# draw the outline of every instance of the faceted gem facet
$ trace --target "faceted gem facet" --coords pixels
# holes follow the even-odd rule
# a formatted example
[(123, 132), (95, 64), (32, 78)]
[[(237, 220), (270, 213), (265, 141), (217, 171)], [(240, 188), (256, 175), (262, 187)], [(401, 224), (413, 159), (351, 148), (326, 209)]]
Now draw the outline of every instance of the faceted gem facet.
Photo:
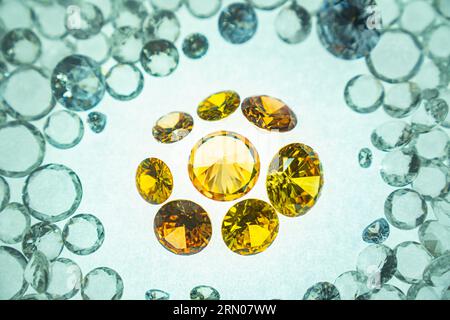
[(65, 225), (62, 234), (65, 247), (74, 254), (81, 255), (88, 255), (98, 250), (103, 244), (105, 237), (105, 229), (101, 221), (96, 216), (89, 214), (78, 214), (72, 217)]
[(238, 199), (248, 193), (256, 183), (259, 175), (260, 167), (260, 163), (259, 156), (256, 149), (248, 139), (236, 133), (225, 131), (220, 131), (208, 135), (197, 142), (191, 152), (188, 166), (189, 176), (195, 188), (208, 198), (219, 201), (230, 201)]
[(65, 19), (65, 24), (66, 28), (70, 35), (78, 39), (87, 39), (100, 32), (104, 24), (104, 17), (102, 12), (97, 6), (92, 3), (88, 2), (81, 2), (76, 6), (70, 6), (68, 7)]
[(206, 1), (202, 0), (185, 0), (184, 2), (187, 9), (194, 17), (203, 19), (208, 18), (213, 16), (219, 11), (222, 4), (222, 0), (210, 0)]
[(340, 294), (337, 288), (332, 284), (328, 282), (319, 282), (314, 285), (307, 290), (303, 298), (303, 300), (341, 300), (340, 298)]
[(49, 283), (50, 275), (50, 266), (49, 262), (44, 254), (39, 251), (35, 251), (29, 260), (27, 265), (24, 271), (24, 278), (37, 293), (43, 293), (47, 291)]
[[(0, 179), (0, 240), (1, 241), (7, 244), (13, 244), (18, 243), (22, 241), (24, 236), (27, 232), (30, 226), (31, 221), (29, 212), (25, 206), (19, 203), (12, 202), (7, 204), (4, 208), (1, 203), (1, 199), (9, 201), (9, 190), (8, 185), (1, 185), (3, 183), (7, 183), (2, 179)], [(8, 188), (7, 190), (2, 190), (5, 186)], [(7, 193), (2, 195), (2, 192), (6, 192)]]
[(284, 4), (288, 0), (247, 0), (250, 4), (256, 8), (263, 10), (272, 10), (277, 8)]
[(278, 14), (275, 21), (275, 28), (278, 35), (281, 40), (289, 44), (296, 44), (304, 41), (309, 35), (311, 31), (312, 27), (312, 19), (310, 13), (303, 7), (296, 2), (292, 2), (281, 10)]
[(202, 101), (198, 106), (197, 113), (200, 118), (204, 120), (211, 121), (215, 121), (223, 119), (230, 115), (239, 107), (240, 103), (240, 97), (236, 92), (232, 91), (224, 91), (213, 94)]
[(64, 165), (56, 164), (47, 164), (36, 169), (27, 178), (22, 193), (22, 202), (27, 208), (31, 216), (39, 220), (49, 222), (57, 222), (68, 218), (77, 210), (81, 202), (83, 195), (83, 189), (82, 184), (77, 174), (72, 170)]
[(54, 224), (50, 224), (46, 222), (40, 222), (32, 226), (24, 236), (22, 243), (22, 251), (28, 259), (32, 256), (34, 252), (39, 251), (45, 255), (49, 261), (55, 260), (60, 254), (63, 249), (64, 245), (60, 228)]
[(318, 30), (319, 38), (323, 45), (330, 53), (339, 58), (348, 60), (361, 58), (368, 55), (378, 42), (381, 34), (381, 26), (375, 0), (344, 0), (346, 1), (333, 0), (329, 1), (323, 1), (323, 5), (317, 14), (318, 18)]
[(422, 281), (423, 273), (426, 267), (428, 266), (432, 259), (432, 257), (422, 245), (416, 242), (410, 241), (406, 241), (397, 245), (394, 249), (394, 253), (396, 257), (397, 261), (397, 269), (395, 275), (395, 277), (403, 282), (411, 284), (416, 284)]
[(11, 30), (0, 38), (0, 49), (6, 61), (14, 65), (33, 65), (42, 53), (42, 45), (39, 38), (32, 30), (23, 28), (19, 28)]
[(171, 42), (175, 42), (178, 38), (180, 33), (180, 23), (177, 17), (174, 12), (167, 10), (156, 10), (150, 14), (146, 14), (147, 17), (143, 25), (144, 38), (148, 40), (163, 39)]
[(426, 202), (422, 195), (415, 191), (410, 189), (399, 189), (392, 192), (387, 198), (385, 202), (384, 209), (386, 218), (391, 225), (402, 230), (411, 230), (422, 224), (426, 219), (428, 212), (428, 207)]
[(168, 250), (176, 254), (183, 255), (191, 255), (199, 252), (205, 248), (211, 239), (212, 233), (212, 227), (210, 219), (206, 211), (196, 203), (186, 200), (176, 200), (166, 204), (160, 209), (155, 217), (154, 224), (154, 228), (155, 234), (159, 242)]
[(447, 253), (431, 261), (430, 263), (424, 271), (423, 276), (424, 281), (428, 284), (432, 285), (436, 287), (449, 286), (449, 282), (448, 282), (450, 270), (450, 252)]
[(81, 268), (73, 261), (69, 259), (65, 258), (57, 258), (50, 266), (50, 275), (51, 275), (48, 288), (46, 294), (50, 296), (51, 299), (56, 300), (67, 300), (72, 298), (79, 292), (83, 277)]
[[(440, 298), (438, 289), (430, 285), (429, 285), (423, 281), (420, 281), (419, 283), (411, 285), (407, 292), (407, 300), (439, 300)], [(447, 299), (441, 298), (443, 299), (441, 300), (449, 300)]]
[(105, 129), (107, 121), (107, 117), (105, 114), (98, 112), (92, 112), (88, 114), (88, 117), (87, 122), (91, 130), (95, 133), (100, 133)]
[(218, 291), (214, 288), (209, 286), (202, 285), (194, 287), (191, 291), (190, 296), (191, 300), (220, 300), (220, 295)]
[(404, 293), (398, 288), (394, 286), (387, 284), (386, 284), (378, 288), (376, 288), (356, 298), (358, 299), (355, 300), (406, 300), (406, 297)]
[(179, 54), (177, 49), (172, 42), (162, 39), (158, 39), (149, 41), (142, 49), (140, 59), (141, 64), (144, 70), (149, 74), (156, 77), (164, 77), (170, 75), (178, 67), (179, 59)]
[(139, 61), (141, 51), (143, 44), (143, 38), (142, 40), (140, 29), (129, 27), (131, 26), (123, 26), (115, 29), (111, 37), (111, 46), (112, 56), (117, 62), (122, 63), (134, 63)]
[(2, 83), (1, 89), (2, 93), (0, 100), (3, 107), (13, 117), (19, 120), (28, 121), (37, 120), (44, 117), (54, 108), (56, 101), (53, 97), (49, 84), (49, 80), (45, 70), (40, 68), (26, 66), (24, 67), (16, 68)]
[(361, 149), (358, 155), (358, 161), (361, 168), (368, 168), (371, 166), (373, 158), (373, 154), (371, 150), (367, 148), (362, 148), (364, 149)]
[(23, 273), (27, 264), (27, 260), (20, 251), (8, 246), (0, 246), (0, 267), (2, 271), (0, 274), (0, 300), (19, 299), (24, 295), (28, 288), (28, 284), (24, 278)]
[(379, 126), (372, 132), (371, 137), (371, 141), (374, 147), (382, 151), (390, 151), (401, 148), (409, 143), (413, 139), (414, 135), (412, 130), (411, 125), (406, 122), (398, 120), (395, 120), (384, 123)]
[(83, 300), (120, 300), (123, 294), (124, 286), (123, 281), (120, 275), (114, 270), (107, 267), (99, 267), (90, 271), (84, 278), (81, 284), (81, 296)]
[(273, 242), (278, 234), (279, 226), (279, 222), (278, 217), (273, 207), (269, 204), (261, 200), (255, 199), (246, 199), (234, 205), (227, 213), (224, 218), (222, 225), (222, 236), (225, 243), (230, 250), (241, 255), (253, 255), (265, 251)]
[(352, 77), (347, 83), (344, 90), (344, 99), (348, 107), (355, 112), (363, 114), (371, 113), (377, 110), (383, 103), (385, 95), (384, 87), (381, 81), (372, 75), (362, 74)]
[(219, 32), (225, 40), (233, 44), (241, 44), (250, 40), (256, 32), (258, 23), (255, 11), (251, 5), (243, 3), (232, 3), (221, 12), (219, 19)]
[(172, 174), (168, 166), (161, 160), (154, 158), (149, 158), (142, 161), (137, 169), (136, 178), (136, 184), (138, 191), (144, 200), (152, 204), (160, 204), (166, 201), (171, 195), (173, 188), (173, 179)]
[(288, 217), (294, 217), (303, 215), (309, 211), (316, 202), (320, 194), (323, 183), (323, 176), (321, 163), (317, 155), (312, 148), (300, 143), (295, 143), (283, 147), (275, 156), (270, 164), (266, 182), (266, 186), (269, 199), (277, 211)]
[(204, 56), (207, 52), (209, 47), (209, 43), (207, 38), (202, 34), (198, 33), (194, 33), (187, 36), (183, 41), (182, 50), (186, 56), (192, 59), (198, 59)]
[(145, 294), (145, 299), (148, 300), (169, 300), (170, 296), (170, 294), (164, 291), (157, 289), (149, 289)]
[(355, 300), (359, 296), (368, 292), (370, 290), (367, 286), (367, 277), (363, 274), (357, 271), (349, 271), (342, 274), (335, 280), (334, 285), (339, 292), (341, 300)]
[(383, 180), (388, 184), (395, 187), (403, 187), (409, 184), (414, 181), (417, 177), (420, 168), (421, 162), (419, 158), (416, 153), (412, 152), (412, 153), (405, 149), (401, 150), (395, 150), (390, 152), (385, 155), (381, 163), (380, 174)]
[(363, 249), (360, 253), (357, 259), (357, 270), (368, 278), (368, 285), (370, 289), (378, 288), (389, 281), (395, 274), (397, 267), (397, 259), (392, 249), (382, 244), (373, 244)]
[(367, 226), (364, 230), (362, 235), (363, 241), (367, 242), (368, 243), (379, 244), (384, 242), (389, 236), (390, 232), (390, 228), (388, 223), (384, 217), (373, 222)]
[(242, 102), (242, 111), (245, 117), (252, 123), (258, 127), (270, 131), (274, 131), (285, 132), (294, 129), (297, 124), (297, 119), (294, 113), (285, 103), (278, 99), (264, 95), (262, 96), (258, 96), (247, 98)]
[(80, 55), (72, 55), (65, 58), (57, 64), (52, 74), (51, 83), (53, 94), (57, 101), (65, 107), (74, 111), (86, 111), (96, 106), (102, 99), (106, 89), (105, 80), (99, 66), (95, 61), (88, 57)]
[(450, 228), (440, 224), (438, 221), (433, 220), (429, 220), (424, 223), (420, 228), (418, 232), (419, 239), (421, 244), (435, 257), (437, 257), (446, 254), (450, 254)]
[(166, 143), (167, 144), (176, 142), (181, 140), (184, 138), (192, 131), (194, 122), (192, 116), (186, 113), (180, 112), (172, 112), (158, 119), (153, 129), (153, 135), (156, 140), (162, 143)]

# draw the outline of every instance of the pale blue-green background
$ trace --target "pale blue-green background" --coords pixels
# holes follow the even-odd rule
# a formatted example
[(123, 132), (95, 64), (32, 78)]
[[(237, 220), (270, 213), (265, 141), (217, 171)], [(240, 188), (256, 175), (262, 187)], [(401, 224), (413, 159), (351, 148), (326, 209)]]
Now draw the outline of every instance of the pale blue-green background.
[[(378, 173), (382, 154), (374, 150), (374, 163), (370, 169), (361, 169), (357, 162), (357, 154), (362, 147), (370, 146), (370, 133), (378, 125), (389, 119), (382, 109), (370, 115), (360, 115), (351, 111), (344, 103), (343, 92), (346, 82), (355, 75), (368, 73), (364, 61), (340, 61), (323, 49), (317, 38), (315, 27), (306, 42), (298, 45), (287, 45), (277, 38), (273, 25), (277, 11), (266, 12), (258, 11), (259, 26), (255, 38), (243, 45), (230, 45), (219, 36), (217, 25), (218, 16), (205, 20), (193, 19), (184, 8), (176, 12), (182, 23), (181, 35), (176, 44), (180, 49), (183, 37), (193, 32), (203, 32), (210, 40), (210, 50), (202, 60), (192, 61), (181, 55), (179, 67), (173, 75), (159, 79), (145, 75), (145, 90), (136, 100), (121, 103), (108, 97), (95, 109), (108, 115), (107, 129), (98, 136), (87, 130), (80, 145), (70, 150), (58, 150), (48, 145), (45, 163), (55, 162), (66, 165), (76, 171), (83, 183), (84, 195), (78, 213), (92, 213), (100, 218), (106, 228), (106, 239), (99, 252), (83, 257), (75, 256), (64, 250), (61, 256), (71, 258), (80, 264), (84, 274), (99, 266), (108, 266), (118, 271), (125, 283), (124, 299), (143, 299), (146, 290), (153, 288), (165, 290), (175, 299), (188, 299), (190, 289), (201, 284), (214, 286), (225, 299), (301, 299), (307, 288), (319, 281), (332, 281), (343, 272), (355, 269), (357, 255), (365, 246), (361, 239), (361, 232), (367, 224), (383, 216), (384, 199), (394, 189), (385, 185)], [(292, 220), (280, 215), (280, 232), (274, 244), (264, 253), (248, 257), (239, 256), (228, 250), (221, 238), (220, 227), (223, 216), (233, 203), (218, 203), (205, 198), (194, 189), (187, 175), (188, 153), (197, 140), (205, 134), (224, 129), (233, 130), (248, 137), (255, 145), (261, 155), (262, 171), (257, 186), (246, 196), (267, 200), (264, 185), (267, 167), (273, 155), (288, 142), (305, 142), (317, 151), (323, 164), (325, 180), (322, 196), (314, 208), (304, 217)], [(175, 187), (171, 200), (182, 198), (196, 201), (209, 212), (213, 225), (213, 236), (207, 248), (197, 255), (185, 257), (172, 254), (158, 243), (153, 233), (153, 219), (159, 207), (150, 205), (141, 199), (135, 188), (134, 177), (137, 165), (146, 157), (159, 157), (169, 165), (175, 177)], [(285, 101), (298, 114), (299, 124), (295, 130), (286, 134), (268, 134), (257, 129), (247, 122), (239, 110), (227, 120), (217, 123), (206, 123), (195, 117), (194, 131), (183, 141), (174, 145), (160, 145), (152, 138), (151, 129), (156, 119), (170, 111), (184, 111), (195, 115), (196, 105), (205, 97), (214, 92), (228, 89), (235, 90), (243, 97), (260, 94), (272, 95)], [(416, 231), (398, 231), (394, 229), (386, 244), (392, 247), (404, 240), (417, 239)], [(19, 201), (23, 179), (9, 179), (12, 189), (12, 201)], [(401, 289), (406, 287), (393, 280)]]

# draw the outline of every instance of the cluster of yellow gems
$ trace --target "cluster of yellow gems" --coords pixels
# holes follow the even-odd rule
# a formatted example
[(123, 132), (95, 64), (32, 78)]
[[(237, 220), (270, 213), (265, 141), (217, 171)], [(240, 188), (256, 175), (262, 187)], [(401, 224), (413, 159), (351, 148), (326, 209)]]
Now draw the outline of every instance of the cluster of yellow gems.
[[(253, 255), (266, 250), (273, 242), (278, 234), (279, 226), (278, 213), (288, 217), (298, 217), (308, 212), (316, 202), (320, 194), (323, 183), (322, 167), (317, 154), (309, 146), (299, 143), (294, 143), (283, 147), (275, 154), (268, 168), (266, 179), (266, 189), (270, 203), (257, 199), (244, 199), (234, 204), (224, 216), (221, 229), (223, 241), (230, 250), (241, 255)], [(261, 171), (260, 158), (254, 145), (245, 137), (237, 133), (228, 131), (216, 131), (204, 137), (193, 146), (188, 161), (187, 172), (194, 187), (203, 195), (211, 200), (224, 202), (237, 200), (245, 196), (256, 184)], [(166, 202), (171, 195), (174, 183), (172, 174), (169, 168), (161, 159), (149, 158), (141, 161), (136, 173), (136, 186), (143, 199), (152, 204), (159, 205), (163, 204), (154, 218), (154, 232), (159, 242), (168, 250), (178, 255), (191, 255), (199, 252), (207, 246), (212, 236), (212, 225), (207, 211), (199, 205), (189, 200), (177, 200)], [(209, 96), (200, 103), (197, 109), (197, 114), (200, 119), (207, 121), (218, 121), (231, 115), (241, 106), (242, 112), (247, 120), (261, 129), (273, 132), (289, 132), (297, 126), (296, 114), (281, 100), (267, 96), (258, 96), (246, 98), (243, 102), (235, 91), (223, 91)], [(153, 136), (159, 142), (168, 144), (183, 140), (193, 129), (194, 121), (191, 115), (181, 112), (172, 112), (160, 118), (153, 128)]]

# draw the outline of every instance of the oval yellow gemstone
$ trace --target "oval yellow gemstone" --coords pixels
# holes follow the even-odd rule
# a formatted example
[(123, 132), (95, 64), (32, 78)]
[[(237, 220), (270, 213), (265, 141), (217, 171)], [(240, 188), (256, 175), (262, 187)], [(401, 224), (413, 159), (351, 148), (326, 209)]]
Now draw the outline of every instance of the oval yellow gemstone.
[(154, 220), (154, 232), (159, 242), (168, 250), (176, 254), (183, 255), (191, 255), (199, 252), (205, 248), (211, 239), (212, 233), (212, 227), (210, 219), (206, 211), (200, 206), (192, 201), (184, 200), (176, 200), (168, 203), (161, 207), (157, 213)]
[(173, 187), (173, 179), (172, 174), (168, 166), (162, 161), (156, 158), (148, 158), (141, 162), (137, 169), (136, 176), (136, 185), (139, 193), (143, 199), (152, 204), (160, 204), (166, 201), (171, 195)]
[(279, 226), (279, 222), (278, 217), (273, 207), (269, 204), (261, 200), (253, 199), (246, 199), (234, 205), (225, 216), (222, 225), (222, 236), (225, 243), (230, 250), (241, 255), (253, 255), (264, 251), (272, 244), (278, 234)]
[(278, 212), (289, 217), (296, 217), (305, 214), (313, 207), (317, 200), (324, 182), (321, 163), (317, 155), (312, 148), (300, 143), (295, 143), (283, 147), (275, 156), (270, 164), (266, 182), (266, 187), (268, 196), (272, 204)]
[(192, 116), (186, 113), (182, 112), (171, 112), (157, 120), (157, 121), (153, 128), (153, 135), (156, 140), (162, 143), (170, 144), (181, 140), (187, 136), (192, 130), (194, 122)]
[(217, 121), (225, 118), (232, 114), (240, 105), (240, 96), (236, 92), (232, 91), (223, 91), (214, 94), (208, 97), (199, 104), (197, 111), (198, 116), (203, 120), (212, 121)]
[(270, 131), (286, 132), (294, 129), (297, 124), (297, 119), (295, 114), (285, 103), (278, 99), (268, 96), (263, 95), (247, 98), (242, 102), (242, 111), (245, 117), (252, 123), (258, 127)]
[(251, 142), (246, 138), (239, 134), (227, 131), (220, 131), (208, 135), (200, 140), (193, 148), (190, 155), (188, 167), (189, 176), (195, 188), (208, 198), (219, 201), (229, 201), (237, 199), (248, 193), (256, 183), (259, 175), (260, 167), (260, 161), (257, 151)]

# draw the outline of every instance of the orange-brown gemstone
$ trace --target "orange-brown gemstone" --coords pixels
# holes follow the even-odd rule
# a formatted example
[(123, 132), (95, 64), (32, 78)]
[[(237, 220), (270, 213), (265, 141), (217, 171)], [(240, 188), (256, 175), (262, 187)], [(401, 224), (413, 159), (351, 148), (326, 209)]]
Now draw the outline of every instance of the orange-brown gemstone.
[(206, 211), (200, 206), (192, 201), (184, 200), (176, 200), (165, 204), (157, 213), (154, 220), (154, 232), (159, 242), (168, 250), (176, 254), (183, 255), (191, 255), (199, 252), (205, 248), (209, 242), (212, 235), (212, 228), (210, 219)]
[(252, 123), (258, 127), (270, 131), (286, 132), (295, 128), (297, 124), (297, 119), (294, 112), (283, 102), (281, 100), (268, 96), (263, 95), (261, 96), (256, 96), (245, 99), (242, 104), (242, 111), (245, 117)]

